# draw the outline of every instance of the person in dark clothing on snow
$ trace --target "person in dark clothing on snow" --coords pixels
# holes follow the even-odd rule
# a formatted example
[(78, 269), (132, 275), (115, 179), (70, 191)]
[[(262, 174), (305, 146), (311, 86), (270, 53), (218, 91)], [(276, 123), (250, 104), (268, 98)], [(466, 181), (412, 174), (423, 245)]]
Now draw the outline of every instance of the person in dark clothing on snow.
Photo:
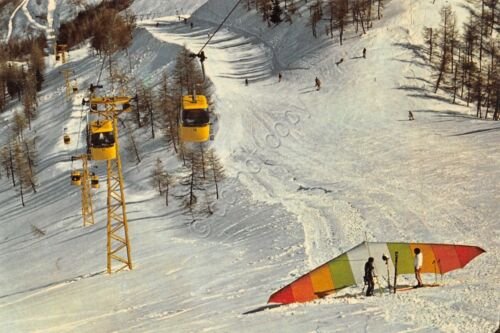
[(321, 82), (317, 76), (315, 79), (315, 84), (316, 90), (318, 90), (319, 91), (321, 87)]
[(410, 110), (408, 114), (409, 121), (413, 121), (414, 119), (414, 118), (413, 114)]
[(366, 58), (366, 48), (363, 48), (363, 58)]
[(248, 82), (249, 83), (247, 78), (246, 80), (245, 78), (245, 86), (248, 86)]
[(373, 263), (375, 258), (371, 257), (370, 256), (368, 260), (365, 264), (364, 270), (365, 272), (364, 279), (365, 283), (367, 286), (366, 296), (373, 296), (374, 294), (374, 276), (375, 278), (374, 269)]

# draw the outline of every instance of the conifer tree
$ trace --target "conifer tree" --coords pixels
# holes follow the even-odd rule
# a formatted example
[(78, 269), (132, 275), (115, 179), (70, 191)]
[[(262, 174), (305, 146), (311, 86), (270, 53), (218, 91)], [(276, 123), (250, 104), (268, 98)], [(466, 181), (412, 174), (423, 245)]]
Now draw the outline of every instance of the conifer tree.
[(452, 60), (452, 54), (451, 52), (453, 40), (453, 36), (456, 35), (455, 31), (456, 27), (455, 25), (456, 19), (455, 14), (452, 10), (450, 5), (447, 5), (442, 8), (440, 12), (441, 16), (441, 23), (440, 32), (441, 40), (439, 44), (440, 52), (440, 56), (439, 63), (437, 67), (438, 72), (437, 75), (437, 80), (435, 86), (435, 92), (437, 92), (446, 72), (448, 66)]
[(171, 89), (167, 78), (167, 74), (163, 73), (160, 87), (156, 101), (157, 107), (160, 111), (163, 122), (164, 136), (168, 146), (172, 146), (176, 154), (178, 151), (177, 147), (178, 145), (179, 137), (178, 126), (179, 108), (178, 104), (181, 98), (181, 94), (175, 94), (174, 89)]
[(207, 157), (209, 169), (209, 173), (211, 174), (212, 179), (215, 186), (215, 191), (217, 201), (219, 198), (219, 184), (225, 177), (225, 171), (222, 164), (216, 154), (214, 150), (215, 149), (209, 149), (207, 153)]
[(23, 149), (20, 143), (16, 141), (14, 144), (14, 171), (19, 181), (19, 185), (18, 190), (20, 195), (21, 203), (24, 208), (25, 202), (24, 197), (26, 189), (30, 187), (35, 188), (35, 180), (33, 176), (30, 171)]
[(278, 24), (282, 22), (282, 18), (281, 17), (283, 13), (283, 12), (280, 5), (280, 1), (278, 0), (274, 0), (273, 3), (271, 15), (270, 19), (272, 23), (277, 24)]
[(25, 116), (19, 112), (15, 112), (12, 125), (13, 134), (21, 141), (24, 141), (23, 132), (27, 127), (28, 125)]
[(170, 187), (172, 184), (172, 178), (167, 171), (163, 165), (162, 161), (158, 158), (152, 171), (152, 177), (151, 181), (153, 186), (157, 188), (160, 195), (165, 191), (166, 200), (165, 201), (167, 207), (169, 202), (168, 200)]
[(0, 163), (2, 167), (7, 175), (8, 178), (11, 179), (14, 188), (16, 185), (14, 170), (14, 162), (11, 144), (9, 143), (4, 146), (0, 152)]

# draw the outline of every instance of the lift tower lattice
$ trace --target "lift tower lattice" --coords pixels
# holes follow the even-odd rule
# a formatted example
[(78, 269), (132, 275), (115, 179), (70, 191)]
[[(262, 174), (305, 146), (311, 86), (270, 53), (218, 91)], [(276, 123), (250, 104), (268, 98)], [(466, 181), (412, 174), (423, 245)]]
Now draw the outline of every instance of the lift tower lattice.
[[(130, 97), (94, 97), (90, 99), (90, 108), (92, 113), (97, 114), (106, 121), (111, 121), (113, 125), (113, 133), (116, 155), (110, 158), (99, 158), (107, 160), (107, 272), (111, 274), (127, 268), (132, 269), (132, 264), (130, 244), (128, 233), (128, 227), (122, 170), (118, 141), (118, 115), (124, 112), (130, 112)], [(91, 152), (99, 149), (91, 145)]]
[(91, 184), (90, 186), (91, 179), (88, 164), (88, 157), (85, 153), (81, 155), (72, 157), (73, 160), (82, 160), (82, 166), (81, 185), (80, 185), (82, 197), (82, 209), (83, 225), (84, 227), (95, 224), (94, 218), (91, 189)]

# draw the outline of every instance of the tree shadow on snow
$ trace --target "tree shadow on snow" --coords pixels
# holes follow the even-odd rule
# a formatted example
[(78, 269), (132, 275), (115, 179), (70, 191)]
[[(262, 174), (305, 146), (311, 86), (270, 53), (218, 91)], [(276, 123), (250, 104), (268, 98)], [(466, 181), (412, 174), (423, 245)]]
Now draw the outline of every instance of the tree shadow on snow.
[[(419, 98), (426, 99), (433, 99), (438, 101), (447, 103), (451, 103), (450, 99), (442, 96), (436, 95), (432, 95), (428, 93), (425, 93), (421, 94), (409, 94), (406, 96)], [(400, 88), (395, 88), (398, 89)]]
[[(500, 130), (500, 127), (494, 127), (496, 128), (492, 128), (480, 129), (466, 132), (452, 135), (453, 136), (462, 136), (474, 134), (479, 133), (489, 132), (498, 131)], [(478, 118), (473, 118), (476, 119)]]
[(460, 118), (464, 121), (476, 120), (479, 119), (475, 117), (470, 115), (467, 115), (457, 111), (447, 110), (442, 111), (429, 109), (422, 109), (418, 110), (412, 110), (413, 113), (430, 113), (434, 115), (434, 117), (441, 118), (450, 118), (449, 121), (455, 120), (459, 120)]
[(407, 49), (412, 51), (414, 55), (411, 59), (418, 59), (424, 62), (422, 63), (413, 61), (415, 60), (410, 61), (399, 59), (395, 59), (395, 60), (414, 63), (415, 64), (425, 66), (430, 66), (427, 62), (427, 56), (425, 53), (425, 49), (420, 45), (409, 43), (394, 43), (391, 45), (396, 46), (402, 48)]

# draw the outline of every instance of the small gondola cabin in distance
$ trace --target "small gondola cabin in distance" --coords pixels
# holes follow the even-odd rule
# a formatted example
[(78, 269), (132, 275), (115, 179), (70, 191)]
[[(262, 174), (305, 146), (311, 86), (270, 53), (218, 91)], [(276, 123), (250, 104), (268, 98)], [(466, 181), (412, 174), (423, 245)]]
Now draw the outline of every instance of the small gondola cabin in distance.
[(100, 188), (99, 187), (99, 177), (93, 173), (91, 175), (91, 188), (96, 189)]
[(208, 110), (208, 105), (207, 98), (203, 95), (186, 95), (182, 97), (179, 132), (181, 141), (186, 142), (204, 142), (210, 140), (210, 118)]
[(109, 160), (116, 159), (116, 144), (114, 136), (113, 121), (109, 120), (102, 120), (98, 121), (94, 121), (90, 123), (90, 132), (91, 136), (90, 140), (91, 148), (90, 146), (91, 156), (91, 160)]
[(80, 170), (73, 170), (71, 173), (71, 184), (75, 186), (81, 186), (82, 178), (82, 171)]

